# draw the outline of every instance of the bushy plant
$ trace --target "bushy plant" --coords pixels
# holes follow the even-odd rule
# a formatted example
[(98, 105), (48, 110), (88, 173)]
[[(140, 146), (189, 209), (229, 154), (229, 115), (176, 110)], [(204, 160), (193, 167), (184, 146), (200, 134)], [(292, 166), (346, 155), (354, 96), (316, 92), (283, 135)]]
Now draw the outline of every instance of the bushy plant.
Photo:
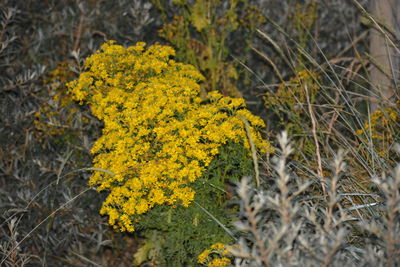
[(264, 182), (269, 185), (261, 190), (253, 187), (246, 176), (238, 185), (237, 192), (240, 198), (240, 218), (235, 224), (240, 238), (229, 250), (235, 257), (235, 266), (359, 266), (396, 266), (399, 258), (399, 221), (400, 211), (399, 206), (400, 164), (390, 174), (372, 178), (383, 198), (382, 202), (362, 205), (366, 208), (380, 204), (382, 212), (379, 217), (370, 219), (359, 217), (351, 212), (361, 207), (345, 208), (345, 184), (341, 181), (346, 174), (345, 154), (344, 150), (340, 150), (331, 164), (332, 177), (323, 180), (327, 189), (326, 194), (319, 198), (315, 197), (309, 189), (313, 182), (304, 183), (298, 177), (296, 173), (292, 168), (293, 164), (288, 160), (294, 149), (289, 142), (286, 131), (279, 138), (280, 150), (277, 149), (279, 156), (273, 159), (275, 175)]
[(319, 75), (311, 70), (303, 69), (296, 72), (294, 77), (290, 78), (287, 82), (280, 84), (275, 92), (267, 92), (264, 97), (266, 108), (276, 116), (278, 120), (275, 127), (283, 127), (287, 130), (289, 134), (299, 136), (305, 135), (305, 133), (308, 129), (309, 125), (309, 114), (307, 105), (315, 104), (317, 100), (318, 94), (321, 89), (319, 86)]
[(400, 139), (400, 135), (399, 128), (400, 124), (399, 115), (400, 108), (399, 110), (400, 100), (394, 106), (376, 110), (370, 114), (366, 120), (362, 128), (357, 130), (357, 133), (363, 141), (367, 143), (371, 143), (380, 156), (387, 159), (397, 157), (392, 148), (396, 141)]
[(198, 0), (192, 1), (186, 0), (172, 1), (172, 5), (164, 3), (158, 0), (152, 1), (161, 12), (163, 20), (163, 28), (159, 31), (159, 35), (173, 45), (177, 52), (177, 59), (193, 65), (205, 75), (206, 79), (202, 88), (203, 94), (207, 92), (217, 90), (226, 95), (238, 97), (243, 96), (238, 88), (240, 73), (237, 67), (237, 63), (231, 58), (230, 54), (239, 54), (238, 57), (245, 58), (249, 49), (250, 41), (254, 35), (255, 29), (263, 23), (265, 19), (258, 7), (252, 5), (246, 0), (227, 0), (223, 1), (205, 0)]
[[(192, 223), (193, 216), (199, 216), (198, 207), (192, 207), (188, 214), (185, 209), (195, 200), (196, 189), (200, 190), (198, 201), (208, 209), (223, 215), (217, 208), (223, 206), (224, 200), (203, 184), (216, 179), (221, 181), (215, 185), (221, 187), (228, 173), (213, 176), (205, 175), (208, 168), (224, 146), (235, 148), (232, 155), (239, 154), (241, 145), (249, 157), (239, 158), (237, 162), (250, 160), (250, 145), (264, 154), (272, 151), (270, 144), (261, 137), (259, 129), (265, 126), (260, 118), (251, 114), (245, 107), (244, 99), (225, 97), (215, 91), (208, 94), (203, 100), (200, 96), (200, 87), (198, 82), (205, 79), (193, 66), (179, 63), (170, 58), (176, 53), (170, 46), (152, 45), (146, 51), (144, 42), (127, 48), (111, 43), (104, 44), (99, 52), (86, 59), (86, 72), (82, 73), (79, 79), (68, 84), (75, 100), (89, 104), (92, 114), (104, 122), (103, 134), (94, 144), (91, 151), (95, 155), (94, 168), (104, 171), (95, 171), (90, 179), (90, 185), (96, 186), (99, 191), (106, 190), (110, 192), (101, 209), (101, 214), (109, 215), (109, 224), (123, 231), (134, 231), (136, 224), (144, 230), (157, 229), (159, 235), (164, 231), (175, 235), (160, 238), (169, 241), (174, 240), (178, 243), (188, 242), (195, 236), (183, 228), (197, 228), (196, 239), (198, 248), (202, 238), (208, 240), (213, 233), (206, 234), (211, 228), (215, 235), (218, 231), (215, 227), (201, 228), (208, 225), (202, 218), (201, 226), (197, 223)], [(168, 219), (169, 223), (163, 225), (160, 219), (164, 220), (167, 213), (180, 221)], [(166, 256), (164, 251), (159, 253), (164, 255), (157, 258), (158, 262), (172, 256)], [(239, 175), (249, 173), (248, 164)], [(218, 167), (221, 171), (233, 163), (227, 163), (227, 166)], [(147, 214), (151, 220), (146, 219)]]
[[(295, 151), (295, 159), (299, 161), (299, 175), (306, 179), (311, 175), (319, 179), (331, 175), (327, 170), (329, 165), (328, 160), (332, 152), (343, 146), (349, 149), (353, 156), (350, 160), (353, 169), (346, 179), (347, 190), (367, 193), (371, 193), (371, 183), (367, 177), (395, 165), (396, 154), (390, 152), (390, 148), (399, 140), (395, 131), (399, 123), (389, 117), (395, 115), (399, 106), (383, 102), (380, 103), (382, 111), (390, 106), (390, 112), (374, 123), (376, 127), (371, 127), (370, 119), (377, 115), (365, 116), (369, 104), (367, 95), (372, 93), (370, 89), (375, 86), (368, 81), (367, 65), (367, 59), (360, 56), (365, 48), (360, 43), (354, 53), (347, 48), (337, 55), (332, 55), (330, 51), (323, 50), (318, 39), (319, 36), (314, 34), (319, 26), (317, 17), (326, 12), (320, 2), (310, 0), (307, 5), (295, 6), (291, 13), (292, 31), (285, 32), (275, 21), (270, 24), (276, 29), (282, 33), (282, 38), (271, 39), (269, 33), (261, 33), (265, 40), (274, 47), (273, 55), (261, 53), (268, 61), (274, 71), (273, 76), (279, 82), (262, 88), (269, 90), (264, 94), (265, 107), (271, 121), (275, 121), (270, 125), (273, 131), (287, 130), (302, 149)], [(384, 141), (377, 139), (376, 130), (385, 133)], [(366, 128), (375, 128), (375, 131), (366, 133)], [(355, 198), (350, 201), (360, 202), (360, 198)], [(378, 121), (382, 121), (383, 125), (379, 126)], [(315, 167), (315, 173), (309, 172)]]

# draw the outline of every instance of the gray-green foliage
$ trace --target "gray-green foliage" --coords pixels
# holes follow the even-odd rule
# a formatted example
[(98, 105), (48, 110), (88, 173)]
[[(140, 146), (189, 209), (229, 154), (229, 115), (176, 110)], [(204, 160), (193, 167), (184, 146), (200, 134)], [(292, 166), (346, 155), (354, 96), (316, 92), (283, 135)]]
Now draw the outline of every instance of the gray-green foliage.
[[(131, 257), (124, 255), (128, 248), (127, 241), (123, 235), (112, 231), (98, 212), (103, 198), (93, 191), (85, 192), (89, 173), (85, 171), (76, 171), (83, 167), (90, 166), (91, 161), (88, 150), (92, 141), (100, 129), (99, 123), (92, 119), (89, 123), (89, 127), (84, 130), (79, 120), (82, 114), (89, 114), (84, 108), (75, 114), (76, 120), (70, 125), (58, 125), (62, 129), (72, 127), (80, 133), (61, 142), (59, 137), (43, 132), (39, 133), (34, 124), (36, 112), (45, 105), (54, 104), (52, 98), (54, 88), (45, 82), (50, 72), (56, 68), (60, 62), (69, 62), (72, 68), (71, 73), (78, 72), (83, 57), (94, 52), (105, 39), (113, 39), (123, 43), (133, 43), (137, 41), (153, 41), (156, 35), (154, 28), (157, 23), (157, 17), (153, 16), (152, 6), (146, 1), (118, 1), (114, 2), (94, 1), (37, 1), (1, 0), (0, 5), (0, 109), (1, 113), (0, 120), (0, 266), (77, 266), (81, 265), (110, 264), (114, 261), (124, 264), (130, 263)], [(77, 57), (78, 62), (70, 55), (74, 50)]]
[(372, 179), (385, 199), (376, 206), (382, 209), (381, 217), (369, 219), (356, 216), (351, 211), (368, 207), (368, 205), (345, 208), (343, 204), (345, 199), (341, 178), (346, 172), (344, 159), (345, 155), (343, 150), (339, 151), (332, 163), (332, 176), (321, 181), (324, 188), (324, 194), (320, 197), (310, 195), (309, 189), (312, 184), (297, 179), (296, 174), (291, 171), (291, 165), (288, 159), (293, 150), (285, 132), (279, 139), (281, 148), (279, 157), (274, 158), (273, 162), (275, 173), (273, 186), (265, 187), (261, 190), (255, 189), (247, 179), (243, 178), (237, 189), (237, 193), (240, 198), (240, 216), (235, 225), (240, 237), (236, 248), (231, 249), (235, 257), (235, 266), (391, 266), (397, 266), (400, 256), (400, 200), (400, 164), (395, 168), (390, 175)]

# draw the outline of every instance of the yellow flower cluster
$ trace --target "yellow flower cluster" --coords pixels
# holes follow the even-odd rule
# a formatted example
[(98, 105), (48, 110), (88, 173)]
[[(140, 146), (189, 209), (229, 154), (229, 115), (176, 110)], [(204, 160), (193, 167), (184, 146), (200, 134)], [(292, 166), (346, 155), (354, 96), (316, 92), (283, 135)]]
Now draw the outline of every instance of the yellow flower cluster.
[(200, 87), (198, 82), (205, 78), (192, 66), (176, 62), (170, 58), (176, 52), (170, 47), (156, 44), (145, 50), (145, 42), (126, 48), (111, 42), (103, 45), (100, 51), (88, 58), (85, 63), (86, 71), (76, 80), (67, 85), (74, 96), (75, 100), (89, 104), (93, 114), (104, 122), (103, 134), (94, 144), (91, 151), (95, 155), (93, 167), (107, 170), (115, 175), (98, 171), (94, 172), (90, 179), (90, 185), (97, 185), (99, 191), (109, 189), (110, 193), (103, 203), (100, 213), (109, 215), (109, 223), (122, 231), (134, 231), (133, 222), (138, 221), (140, 216), (156, 205), (166, 204), (173, 205), (180, 204), (186, 207), (193, 201), (195, 193), (189, 184), (199, 178), (218, 152), (219, 147), (230, 141), (240, 142), (249, 147), (243, 122), (245, 119), (252, 125), (251, 132), (254, 143), (261, 152), (267, 152), (272, 150), (268, 142), (262, 139), (256, 128), (265, 126), (262, 120), (245, 109), (244, 99), (224, 97), (216, 92), (212, 92), (205, 101), (200, 98)]
[(398, 112), (393, 108), (387, 108), (383, 110), (378, 110), (374, 111), (371, 115), (370, 121), (365, 123), (363, 129), (359, 129), (356, 134), (362, 135), (364, 132), (368, 134), (371, 130), (373, 140), (374, 139), (384, 141), (389, 141), (389, 142), (393, 141), (393, 133), (390, 133), (389, 126), (396, 122), (398, 118)]
[(398, 128), (400, 121), (399, 111), (400, 101), (396, 103), (397, 107), (392, 107), (374, 111), (371, 115), (369, 120), (365, 123), (362, 129), (357, 130), (357, 134), (361, 136), (365, 135), (367, 136), (371, 136), (373, 142), (376, 146), (379, 155), (384, 156), (390, 157), (390, 147), (395, 141), (396, 137), (399, 133)]
[(228, 266), (231, 264), (231, 260), (227, 257), (225, 257), (229, 255), (229, 248), (223, 244), (221, 243), (217, 243), (213, 245), (208, 249), (204, 250), (198, 257), (198, 263), (203, 264), (210, 267), (223, 267)]

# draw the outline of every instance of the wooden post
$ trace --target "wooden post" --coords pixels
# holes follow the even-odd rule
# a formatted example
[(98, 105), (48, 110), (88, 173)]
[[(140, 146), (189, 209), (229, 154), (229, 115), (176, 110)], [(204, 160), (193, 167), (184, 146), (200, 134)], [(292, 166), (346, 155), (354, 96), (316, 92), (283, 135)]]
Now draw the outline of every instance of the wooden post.
[[(372, 58), (373, 65), (370, 71), (371, 81), (373, 90), (372, 94), (382, 98), (384, 102), (388, 101), (392, 101), (396, 93), (396, 87), (398, 87), (400, 64), (399, 42), (400, 38), (400, 0), (370, 0), (370, 9), (374, 22), (370, 34), (370, 55)], [(376, 110), (379, 103), (375, 101), (371, 103), (371, 109)]]

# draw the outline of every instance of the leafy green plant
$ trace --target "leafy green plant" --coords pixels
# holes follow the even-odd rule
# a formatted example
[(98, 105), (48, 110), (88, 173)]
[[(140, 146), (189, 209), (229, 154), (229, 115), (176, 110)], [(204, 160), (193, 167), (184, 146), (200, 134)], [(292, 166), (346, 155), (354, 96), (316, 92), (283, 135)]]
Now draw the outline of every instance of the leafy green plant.
[[(262, 153), (272, 152), (269, 143), (261, 137), (260, 128), (266, 126), (260, 118), (251, 114), (245, 107), (244, 99), (225, 97), (215, 91), (209, 93), (204, 101), (200, 96), (200, 87), (198, 83), (203, 77), (193, 66), (179, 63), (170, 58), (175, 52), (170, 46), (152, 45), (146, 51), (144, 42), (127, 48), (110, 42), (103, 45), (100, 51), (86, 59), (86, 69), (77, 80), (70, 82), (68, 86), (75, 100), (88, 103), (94, 116), (105, 122), (102, 135), (94, 144), (91, 151), (94, 155), (94, 168), (100, 170), (94, 172), (90, 179), (90, 185), (97, 186), (98, 191), (106, 190), (110, 192), (102, 206), (101, 213), (109, 216), (109, 224), (122, 231), (134, 231), (136, 227), (148, 236), (137, 258), (146, 260), (149, 254), (144, 252), (151, 250), (157, 264), (163, 264), (173, 260), (180, 264), (186, 264), (191, 255), (195, 258), (196, 253), (200, 253), (203, 245), (223, 239), (226, 233), (218, 229), (229, 221), (223, 208), (226, 199), (224, 195), (224, 183), (227, 178), (237, 178), (251, 171), (252, 162), (250, 150), (254, 154), (257, 150)], [(154, 235), (161, 236), (164, 241), (157, 244), (158, 250), (149, 243)], [(201, 209), (212, 218), (219, 217), (222, 222), (217, 223), (207, 217), (201, 216)], [(192, 202), (196, 199), (197, 208)], [(221, 153), (226, 148), (229, 152)]]
[(213, 244), (220, 242), (227, 244), (234, 242), (235, 238), (231, 228), (231, 223), (237, 211), (233, 206), (229, 204), (233, 197), (233, 182), (238, 181), (244, 175), (254, 175), (252, 162), (248, 155), (248, 151), (241, 145), (231, 143), (223, 147), (207, 169), (199, 179), (193, 183), (192, 188), (196, 191), (194, 203), (187, 207), (163, 205), (155, 207), (143, 216), (137, 227), (138, 234), (142, 237), (139, 250), (135, 255), (135, 264), (152, 263), (158, 266), (198, 266), (197, 258), (202, 252)]
[[(218, 90), (225, 95), (240, 97), (242, 95), (237, 88), (239, 74), (236, 65), (230, 57), (233, 36), (240, 35), (241, 37), (235, 38), (234, 45), (237, 50), (243, 50), (242, 56), (245, 56), (250, 41), (256, 29), (265, 19), (257, 7), (249, 5), (249, 1), (245, 0), (231, 0), (225, 1), (203, 0), (197, 0), (193, 2), (185, 0), (172, 1), (174, 5), (173, 12), (173, 17), (167, 16), (171, 12), (169, 6), (158, 0), (154, 0), (153, 2), (161, 12), (164, 24), (162, 29), (159, 31), (159, 35), (173, 45), (177, 51), (177, 59), (193, 65), (207, 77), (203, 87), (203, 96), (206, 92)], [(241, 43), (237, 43), (239, 39)]]

